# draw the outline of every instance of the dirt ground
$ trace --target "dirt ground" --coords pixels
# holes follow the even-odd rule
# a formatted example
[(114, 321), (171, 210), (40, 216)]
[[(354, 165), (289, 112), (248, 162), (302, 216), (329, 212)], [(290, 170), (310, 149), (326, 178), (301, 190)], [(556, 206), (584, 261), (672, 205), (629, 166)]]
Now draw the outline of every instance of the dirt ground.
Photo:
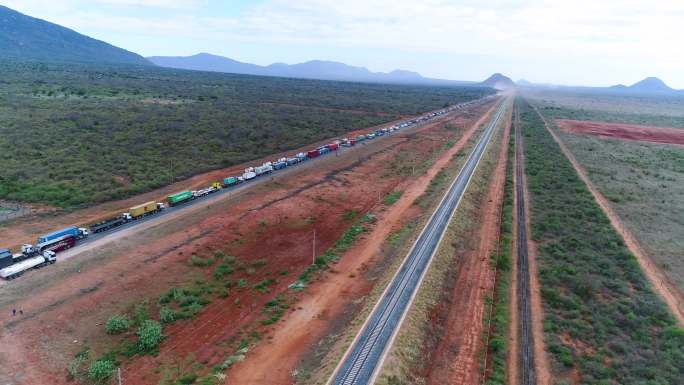
[(345, 310), (345, 302), (340, 302), (338, 298), (329, 296), (331, 292), (340, 293), (349, 303), (363, 298), (372, 288), (373, 282), (361, 282), (358, 277), (366, 270), (379, 261), (379, 253), (383, 244), (391, 233), (397, 231), (419, 214), (420, 208), (412, 204), (414, 200), (424, 193), (430, 181), (468, 141), (476, 130), (491, 114), (491, 110), (468, 129), (454, 146), (442, 154), (436, 162), (422, 175), (399, 186), (403, 193), (400, 199), (386, 210), (379, 213), (378, 221), (373, 231), (367, 235), (363, 241), (347, 252), (340, 263), (335, 266), (336, 274), (331, 274), (323, 281), (311, 287), (313, 295), (299, 302), (297, 306), (300, 310), (292, 313), (285, 319), (268, 344), (261, 345), (249, 355), (247, 359), (230, 371), (226, 384), (265, 385), (275, 385), (291, 383), (293, 370), (295, 370), (299, 361), (306, 353), (300, 346), (313, 346), (325, 336), (330, 324)]
[(481, 354), (484, 348), (483, 336), (485, 329), (483, 322), (485, 313), (490, 310), (486, 303), (486, 297), (493, 292), (495, 273), (490, 261), (490, 256), (497, 246), (500, 232), (501, 207), (503, 200), (508, 144), (510, 132), (510, 115), (505, 124), (503, 136), (497, 158), (497, 164), (490, 178), (485, 204), (480, 208), (479, 227), (472, 235), (477, 245), (474, 250), (465, 252), (460, 260), (448, 305), (441, 309), (445, 312), (443, 333), (428, 370), (427, 384), (467, 385), (480, 383), (482, 379), (481, 366)]
[[(81, 255), (25, 277), (2, 288), (6, 295), (0, 318), (0, 382), (15, 384), (67, 384), (66, 366), (76, 353), (87, 347), (99, 354), (115, 342), (115, 338), (104, 334), (103, 323), (113, 314), (125, 311), (144, 298), (154, 298), (172, 287), (177, 287), (197, 277), (206, 277), (210, 270), (190, 266), (187, 261), (192, 254), (206, 255), (220, 249), (246, 263), (258, 260), (266, 260), (266, 265), (251, 272), (238, 272), (232, 279), (244, 278), (252, 284), (268, 278), (277, 281), (268, 294), (261, 295), (252, 290), (232, 290), (227, 298), (214, 300), (192, 321), (180, 321), (165, 329), (166, 338), (157, 357), (138, 358), (123, 364), (124, 383), (155, 384), (166, 374), (165, 369), (182, 367), (188, 362), (199, 362), (210, 368), (232, 352), (230, 343), (248, 326), (258, 324), (264, 303), (286, 288), (311, 262), (311, 236), (315, 228), (319, 255), (334, 243), (350, 224), (342, 218), (349, 212), (365, 213), (378, 205), (380, 199), (398, 187), (412, 192), (408, 176), (388, 173), (388, 168), (402, 150), (419, 162), (446, 138), (460, 136), (469, 120), (461, 115), (452, 119), (460, 130), (447, 130), (437, 123), (375, 141), (344, 157), (329, 156), (287, 178), (277, 178), (188, 214), (176, 221), (169, 221), (100, 247), (85, 251)], [(106, 213), (183, 188), (202, 185), (229, 174), (231, 170), (220, 170), (130, 200), (110, 203), (74, 213), (44, 219), (50, 228), (73, 223), (77, 217), (93, 220)], [(291, 316), (325, 321), (329, 309), (338, 308), (349, 301), (343, 289), (306, 289), (291, 308)], [(21, 219), (12, 227), (2, 227), (0, 236), (35, 237), (33, 224), (39, 224), (43, 218)], [(373, 263), (371, 254), (353, 254), (335, 266), (335, 271), (354, 270), (356, 258)], [(276, 339), (275, 332), (288, 325), (286, 321), (260, 329), (267, 342)], [(391, 229), (391, 223), (412, 213), (388, 210), (381, 219)], [(325, 322), (310, 322), (309, 334), (321, 336), (325, 329)], [(307, 340), (293, 340), (292, 349), (297, 352), (307, 347)], [(11, 317), (11, 307), (22, 308), (24, 315)], [(250, 354), (257, 355), (260, 348), (275, 345), (264, 341)], [(472, 113), (482, 114), (491, 104), (476, 108)], [(374, 243), (377, 236), (369, 236), (364, 242)], [(330, 276), (345, 278), (342, 274), (326, 273)], [(282, 350), (289, 359), (294, 352)], [(277, 377), (273, 371), (262, 371), (270, 376)]]
[(261, 345), (243, 362), (237, 365), (229, 374), (225, 384), (268, 385), (285, 384), (292, 380), (290, 375), (306, 352), (296, 347), (311, 346), (325, 336), (330, 324), (345, 310), (345, 303), (326, 293), (338, 292), (350, 302), (361, 299), (371, 290), (373, 283), (365, 281), (361, 283), (358, 277), (378, 261), (381, 247), (391, 233), (397, 231), (417, 215), (421, 209), (413, 204), (414, 200), (424, 192), (432, 179), (466, 143), (475, 131), (491, 114), (491, 110), (468, 129), (454, 146), (442, 154), (426, 173), (415, 179), (409, 180), (398, 187), (403, 193), (400, 199), (386, 210), (379, 213), (376, 227), (358, 245), (347, 252), (335, 269), (336, 273), (329, 276), (311, 289), (317, 293), (301, 301), (297, 305), (300, 310), (289, 315), (268, 344)]
[[(563, 142), (549, 126), (544, 116), (540, 114), (545, 123), (547, 129), (559, 145), (564, 154), (568, 158), (580, 177), (594, 197), (597, 202), (609, 219), (613, 227), (624, 240), (629, 250), (633, 253), (652, 285), (654, 290), (661, 296), (672, 313), (678, 321), (680, 325), (684, 325), (684, 294), (668, 279), (666, 275), (648, 255), (643, 250), (636, 238), (622, 222), (618, 215), (614, 211), (606, 198), (593, 184), (589, 179), (586, 172)], [(681, 132), (682, 145), (684, 145), (684, 130), (677, 130)]]
[(561, 129), (567, 132), (582, 134), (593, 135), (608, 138), (639, 141), (644, 141), (677, 145), (684, 146), (684, 129), (658, 127), (628, 124), (587, 121), (569, 120), (559, 119), (555, 121)]

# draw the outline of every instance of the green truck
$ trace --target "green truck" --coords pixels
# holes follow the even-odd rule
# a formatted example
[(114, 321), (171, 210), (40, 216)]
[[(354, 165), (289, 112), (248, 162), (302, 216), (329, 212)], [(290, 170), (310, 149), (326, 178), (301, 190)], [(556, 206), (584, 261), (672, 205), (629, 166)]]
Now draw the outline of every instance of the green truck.
[(228, 177), (223, 180), (223, 186), (226, 187), (237, 184), (239, 181), (240, 180), (236, 177)]
[(193, 199), (193, 193), (190, 191), (185, 191), (177, 193), (167, 196), (167, 200), (170, 206), (174, 206), (188, 201)]

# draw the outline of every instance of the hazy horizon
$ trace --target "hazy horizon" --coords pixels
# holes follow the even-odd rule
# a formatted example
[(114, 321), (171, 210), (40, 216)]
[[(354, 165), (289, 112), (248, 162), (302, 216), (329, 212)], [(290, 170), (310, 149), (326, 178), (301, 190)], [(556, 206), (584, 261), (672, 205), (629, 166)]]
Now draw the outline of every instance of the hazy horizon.
[(673, 88), (684, 88), (684, 76), (679, 69), (684, 61), (684, 52), (675, 48), (684, 29), (679, 21), (684, 17), (684, 3), (673, 1), (657, 1), (648, 5), (635, 0), (594, 2), (583, 0), (568, 4), (539, 0), (531, 1), (497, 0), (482, 2), (472, 0), (460, 1), (353, 1), (307, 0), (291, 3), (283, 0), (233, 1), (228, 5), (213, 0), (67, 0), (56, 2), (36, 0), (9, 0), (2, 4), (31, 16), (47, 20), (145, 56), (186, 56), (205, 52), (259, 65), (267, 65), (275, 62), (298, 63), (310, 60), (330, 60), (367, 68), (375, 72), (387, 72), (397, 69), (415, 71), (427, 77), (457, 80), (482, 80), (497, 71), (517, 80), (523, 78), (532, 82), (570, 85), (603, 86), (631, 84), (649, 76), (659, 77)]

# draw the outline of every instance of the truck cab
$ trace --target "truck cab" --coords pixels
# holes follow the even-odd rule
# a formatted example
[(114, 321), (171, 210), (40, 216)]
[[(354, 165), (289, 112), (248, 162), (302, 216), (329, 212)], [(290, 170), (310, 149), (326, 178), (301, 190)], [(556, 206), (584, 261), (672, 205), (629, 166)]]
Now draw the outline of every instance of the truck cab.
[(50, 250), (45, 250), (44, 252), (43, 250), (42, 256), (44, 257), (45, 261), (51, 264), (55, 262), (56, 262), (57, 257), (55, 252)]
[(90, 234), (89, 229), (80, 227), (82, 228), (78, 228), (79, 235), (79, 239), (83, 239), (87, 238)]

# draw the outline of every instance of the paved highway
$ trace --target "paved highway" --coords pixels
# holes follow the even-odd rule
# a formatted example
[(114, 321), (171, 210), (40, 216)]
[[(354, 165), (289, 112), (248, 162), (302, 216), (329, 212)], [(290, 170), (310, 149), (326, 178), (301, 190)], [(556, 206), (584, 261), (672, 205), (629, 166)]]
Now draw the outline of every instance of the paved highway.
[(328, 382), (329, 385), (352, 385), (371, 384), (374, 380), (394, 337), (398, 331), (405, 314), (408, 309), (448, 225), (491, 139), (506, 108), (507, 102), (503, 100), (466, 162), (409, 252), (402, 265), (388, 286)]

